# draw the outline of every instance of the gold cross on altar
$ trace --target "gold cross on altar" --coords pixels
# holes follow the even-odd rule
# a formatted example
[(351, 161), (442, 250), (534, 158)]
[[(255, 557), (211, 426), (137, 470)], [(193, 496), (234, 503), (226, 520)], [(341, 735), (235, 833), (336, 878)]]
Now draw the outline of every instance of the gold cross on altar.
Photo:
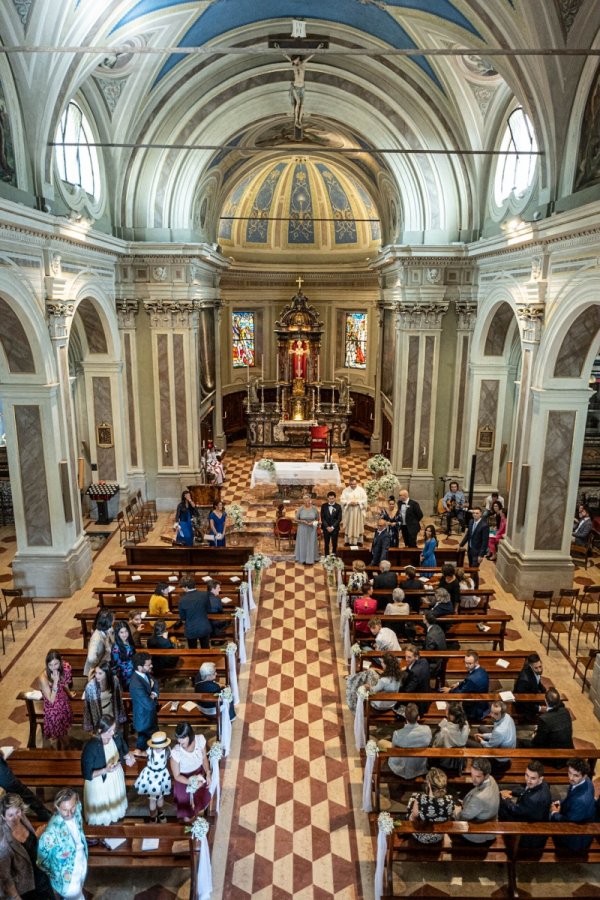
[(297, 276), (299, 277), (295, 280), (298, 285), (299, 290), (300, 290), (304, 281), (301, 276)]

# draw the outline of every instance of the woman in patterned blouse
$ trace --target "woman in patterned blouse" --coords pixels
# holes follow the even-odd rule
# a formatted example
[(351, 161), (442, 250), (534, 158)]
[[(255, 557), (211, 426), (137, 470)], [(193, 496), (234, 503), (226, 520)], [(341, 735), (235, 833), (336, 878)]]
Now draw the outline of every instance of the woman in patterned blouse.
[[(444, 822), (453, 818), (454, 804), (452, 796), (446, 793), (447, 777), (441, 769), (431, 767), (426, 776), (426, 792), (412, 795), (408, 803), (408, 816), (409, 820), (416, 823), (421, 822)], [(421, 843), (440, 843), (444, 835), (432, 833), (415, 833), (411, 836)]]

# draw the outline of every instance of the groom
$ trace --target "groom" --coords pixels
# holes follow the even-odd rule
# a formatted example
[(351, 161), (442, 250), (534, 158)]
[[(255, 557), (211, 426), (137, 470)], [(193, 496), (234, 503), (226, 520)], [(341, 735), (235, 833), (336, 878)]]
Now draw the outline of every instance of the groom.
[(321, 507), (321, 523), (324, 539), (324, 551), (327, 556), (330, 552), (330, 545), (332, 554), (337, 554), (337, 546), (339, 533), (342, 517), (342, 508), (336, 501), (336, 494), (331, 490), (327, 495), (327, 502), (323, 503)]

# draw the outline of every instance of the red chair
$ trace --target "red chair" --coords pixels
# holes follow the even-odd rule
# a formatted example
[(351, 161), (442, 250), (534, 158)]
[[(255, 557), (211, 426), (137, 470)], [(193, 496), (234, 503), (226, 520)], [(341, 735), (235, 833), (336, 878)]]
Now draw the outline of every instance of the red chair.
[(310, 427), (310, 457), (312, 460), (313, 450), (322, 450), (326, 455), (329, 445), (329, 425), (318, 425)]
[(287, 539), (290, 549), (292, 545), (294, 526), (294, 522), (286, 517), (284, 516), (277, 519), (274, 526), (274, 535), (277, 546), (279, 550), (281, 546), (281, 541), (283, 538)]

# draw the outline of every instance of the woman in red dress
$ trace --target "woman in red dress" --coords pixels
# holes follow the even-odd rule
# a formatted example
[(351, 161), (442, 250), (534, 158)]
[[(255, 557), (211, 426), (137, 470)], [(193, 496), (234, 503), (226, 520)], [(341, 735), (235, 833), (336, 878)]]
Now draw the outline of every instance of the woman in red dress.
[(44, 710), (43, 735), (47, 740), (56, 740), (58, 749), (64, 748), (68, 742), (67, 738), (73, 719), (73, 715), (70, 702), (76, 695), (71, 689), (72, 681), (71, 667), (69, 663), (62, 660), (60, 653), (54, 649), (47, 653), (45, 664), (45, 669), (39, 678), (40, 688), (43, 696)]

